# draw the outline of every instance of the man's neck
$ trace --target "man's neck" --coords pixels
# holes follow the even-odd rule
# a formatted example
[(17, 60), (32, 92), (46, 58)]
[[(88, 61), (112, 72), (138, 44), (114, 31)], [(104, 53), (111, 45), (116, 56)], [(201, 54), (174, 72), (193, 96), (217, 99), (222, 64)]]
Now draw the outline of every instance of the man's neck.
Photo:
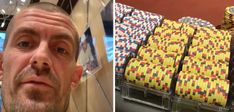
[(3, 104), (1, 105), (2, 109), (1, 107), (1, 112), (6, 112), (3, 106)]

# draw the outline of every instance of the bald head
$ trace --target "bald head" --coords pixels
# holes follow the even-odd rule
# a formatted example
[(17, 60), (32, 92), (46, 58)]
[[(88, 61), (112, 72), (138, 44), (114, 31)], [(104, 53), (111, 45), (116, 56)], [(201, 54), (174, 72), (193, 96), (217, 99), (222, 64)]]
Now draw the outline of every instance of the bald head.
[(51, 3), (45, 2), (41, 2), (37, 3), (31, 4), (24, 8), (12, 18), (7, 28), (6, 33), (6, 38), (4, 42), (4, 51), (6, 47), (9, 39), (9, 35), (11, 34), (12, 28), (14, 28), (15, 22), (17, 22), (17, 18), (21, 18), (24, 17), (20, 15), (26, 11), (36, 11), (34, 10), (41, 11), (39, 10), (44, 11), (51, 13), (54, 13), (54, 16), (62, 16), (68, 20), (69, 20), (68, 22), (72, 24), (67, 24), (73, 29), (74, 33), (76, 48), (75, 59), (77, 60), (79, 53), (79, 37), (76, 26), (73, 21), (70, 17), (69, 14), (60, 7), (58, 7), (58, 6)]

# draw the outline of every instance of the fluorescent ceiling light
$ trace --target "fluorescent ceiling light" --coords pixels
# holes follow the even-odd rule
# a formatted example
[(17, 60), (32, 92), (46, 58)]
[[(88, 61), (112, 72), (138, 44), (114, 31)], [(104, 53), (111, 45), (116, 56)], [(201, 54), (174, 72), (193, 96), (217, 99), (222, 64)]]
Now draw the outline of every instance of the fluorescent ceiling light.
[(16, 10), (17, 10), (18, 13), (21, 9), (19, 7), (18, 6)]
[(2, 29), (5, 25), (5, 20), (4, 20), (1, 25)]
[(1, 11), (4, 15), (6, 13), (4, 9), (1, 9)]

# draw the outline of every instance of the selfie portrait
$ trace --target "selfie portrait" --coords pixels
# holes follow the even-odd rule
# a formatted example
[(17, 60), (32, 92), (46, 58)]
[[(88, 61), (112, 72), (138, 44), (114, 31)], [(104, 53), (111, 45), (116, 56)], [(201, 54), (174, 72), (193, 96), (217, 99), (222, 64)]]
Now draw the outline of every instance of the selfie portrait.
[[(113, 111), (113, 80), (113, 61), (108, 61), (105, 49), (105, 42), (103, 41), (105, 36), (105, 19), (102, 18), (102, 12), (108, 7), (113, 8), (111, 0), (37, 0), (0, 0), (0, 97), (0, 112), (109, 112)], [(107, 28), (113, 30), (113, 23)], [(112, 17), (112, 12), (106, 17)], [(110, 21), (114, 18), (108, 18)]]

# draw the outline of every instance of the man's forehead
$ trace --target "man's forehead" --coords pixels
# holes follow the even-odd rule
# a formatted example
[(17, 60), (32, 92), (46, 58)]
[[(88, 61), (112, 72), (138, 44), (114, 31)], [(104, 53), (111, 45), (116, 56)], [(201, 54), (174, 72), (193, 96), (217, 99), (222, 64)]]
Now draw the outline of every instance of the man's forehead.
[[(75, 25), (69, 16), (58, 11), (48, 11), (41, 9), (35, 8), (31, 7), (33, 8), (28, 8), (24, 9), (21, 11), (16, 15), (15, 16), (15, 21), (19, 21), (24, 20), (22, 21), (32, 20), (29, 18), (42, 18), (47, 22), (46, 20), (52, 20), (62, 23), (64, 27), (68, 28), (69, 29), (74, 33), (75, 33), (75, 36), (77, 36), (77, 31), (76, 31), (77, 29)], [(17, 22), (16, 23), (17, 25)]]
[(70, 22), (72, 21), (69, 16), (61, 12), (57, 11), (49, 11), (41, 9), (35, 8), (31, 7), (33, 8), (28, 8), (24, 9), (17, 14), (16, 15), (17, 18), (19, 18), (29, 15), (35, 15), (35, 16), (37, 15), (55, 17), (66, 20), (66, 21)]

